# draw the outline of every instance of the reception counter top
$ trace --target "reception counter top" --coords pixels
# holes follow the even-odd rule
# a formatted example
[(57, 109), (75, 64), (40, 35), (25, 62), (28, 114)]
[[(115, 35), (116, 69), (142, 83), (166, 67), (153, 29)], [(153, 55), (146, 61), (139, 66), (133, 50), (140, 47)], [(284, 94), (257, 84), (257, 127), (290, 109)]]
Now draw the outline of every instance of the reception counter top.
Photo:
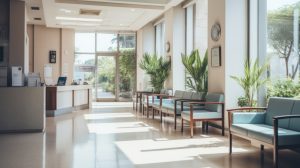
[(90, 85), (71, 85), (69, 86), (47, 86), (46, 93), (46, 113), (48, 117), (52, 117), (58, 115), (73, 112), (77, 110), (88, 109), (90, 108), (91, 104), (91, 98), (92, 100), (91, 92), (92, 86)]

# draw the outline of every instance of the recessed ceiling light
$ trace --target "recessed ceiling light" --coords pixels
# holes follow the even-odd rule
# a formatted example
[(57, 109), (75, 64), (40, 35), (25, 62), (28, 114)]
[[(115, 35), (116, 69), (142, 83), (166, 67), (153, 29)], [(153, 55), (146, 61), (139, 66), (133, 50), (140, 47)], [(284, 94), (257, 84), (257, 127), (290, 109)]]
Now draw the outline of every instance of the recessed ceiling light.
[(137, 10), (133, 8), (129, 10), (132, 12), (135, 12)]
[(79, 14), (84, 15), (99, 16), (101, 12), (100, 10), (96, 10), (84, 9), (80, 9)]
[(118, 24), (121, 26), (123, 26), (123, 24)]
[(62, 12), (67, 13), (71, 13), (72, 11), (67, 9), (61, 8), (62, 9), (58, 9)]
[(100, 19), (89, 18), (85, 18), (71, 17), (62, 17), (58, 16), (57, 18), (56, 16), (56, 20), (65, 20), (76, 21), (91, 22), (101, 22), (104, 20)]
[(85, 23), (71, 22), (62, 22), (58, 25), (69, 26), (99, 26), (102, 24), (92, 23)]

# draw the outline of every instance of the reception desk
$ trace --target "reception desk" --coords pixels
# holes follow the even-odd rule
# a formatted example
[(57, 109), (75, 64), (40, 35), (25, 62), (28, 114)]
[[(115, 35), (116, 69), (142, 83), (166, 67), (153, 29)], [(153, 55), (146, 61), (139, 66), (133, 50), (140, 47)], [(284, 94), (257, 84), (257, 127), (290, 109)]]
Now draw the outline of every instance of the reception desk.
[(92, 99), (91, 94), (92, 85), (72, 85), (70, 86), (48, 86), (46, 90), (46, 113), (47, 117), (52, 117), (63, 114), (73, 112), (77, 110), (88, 109), (90, 108)]
[(0, 133), (15, 132), (43, 132), (45, 128), (45, 87), (0, 87)]

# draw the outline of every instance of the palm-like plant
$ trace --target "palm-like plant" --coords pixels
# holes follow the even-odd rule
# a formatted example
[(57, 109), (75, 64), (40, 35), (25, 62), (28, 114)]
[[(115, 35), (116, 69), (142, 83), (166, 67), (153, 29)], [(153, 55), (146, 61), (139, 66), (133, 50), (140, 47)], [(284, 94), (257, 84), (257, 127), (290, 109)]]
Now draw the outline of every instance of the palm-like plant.
[(267, 79), (262, 79), (262, 75), (264, 74), (268, 67), (268, 63), (264, 63), (264, 64), (260, 66), (257, 58), (252, 66), (251, 63), (252, 62), (248, 59), (246, 59), (244, 63), (244, 75), (243, 77), (231, 76), (231, 78), (238, 82), (238, 84), (242, 87), (244, 91), (245, 97), (248, 101), (248, 105), (252, 107), (255, 104), (254, 97), (255, 94), (260, 87), (267, 82)]
[(163, 90), (165, 80), (166, 80), (169, 75), (169, 71), (171, 66), (171, 61), (167, 60), (166, 61), (163, 57), (159, 57), (155, 54), (151, 55), (147, 53), (146, 52), (143, 56), (143, 60), (139, 63), (140, 68), (146, 71), (146, 72), (150, 77), (150, 82), (154, 90), (154, 92), (158, 93), (162, 88)]
[(187, 77), (187, 81), (186, 86), (191, 89), (197, 92), (207, 92), (208, 88), (208, 57), (207, 50), (203, 59), (201, 59), (201, 58), (198, 50), (194, 50), (189, 56), (187, 55), (182, 54), (182, 62), (184, 65), (188, 75)]

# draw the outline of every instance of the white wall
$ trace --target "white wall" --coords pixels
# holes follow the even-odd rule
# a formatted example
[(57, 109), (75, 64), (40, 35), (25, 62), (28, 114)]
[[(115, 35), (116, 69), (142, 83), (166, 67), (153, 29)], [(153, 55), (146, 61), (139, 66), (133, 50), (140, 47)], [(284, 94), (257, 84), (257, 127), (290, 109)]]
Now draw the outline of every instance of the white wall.
[[(214, 92), (225, 93), (225, 63), (224, 65), (225, 59), (225, 7), (225, 0), (209, 0), (208, 3), (208, 33), (209, 35), (207, 39), (208, 39), (208, 62), (209, 66), (208, 71), (208, 91), (210, 92)], [(211, 48), (216, 47), (216, 46), (220, 46), (222, 51), (221, 52), (221, 66), (219, 67), (211, 67)], [(221, 26), (221, 35), (220, 40), (216, 42), (212, 40), (210, 36), (210, 32), (211, 28), (216, 22), (219, 22)]]
[(196, 14), (195, 33), (195, 49), (198, 49), (200, 53), (201, 56), (204, 56), (208, 46), (208, 39), (210, 34), (206, 33), (208, 32), (208, 0), (196, 0)]
[[(164, 55), (169, 56), (171, 57), (172, 64), (174, 59), (173, 55), (173, 51), (174, 47), (173, 43), (173, 33), (174, 29), (173, 25), (174, 15), (175, 13), (173, 8), (170, 9), (164, 13), (165, 31), (165, 44), (164, 42), (163, 47), (165, 47), (166, 42), (170, 42), (170, 51)], [(166, 88), (173, 88), (173, 68), (171, 68), (168, 79), (166, 80), (165, 85)], [(171, 65), (172, 67), (174, 66), (172, 65)]]
[(174, 10), (173, 14), (173, 32), (172, 36), (173, 36), (172, 48), (173, 54), (171, 59), (172, 61), (172, 78), (173, 90), (185, 90), (185, 68), (183, 64), (182, 63), (181, 54), (186, 52), (185, 51), (185, 11), (186, 10), (179, 6), (172, 9)]
[(153, 54), (155, 51), (155, 31), (154, 27), (152, 23), (148, 23), (148, 24), (144, 26), (144, 27), (137, 31), (137, 90), (144, 90), (148, 88), (149, 86), (149, 78), (139, 66), (139, 64), (142, 59), (144, 53), (148, 53)]
[[(238, 76), (243, 75), (243, 67), (244, 59), (247, 54), (247, 32), (246, 25), (247, 27), (246, 18), (246, 0), (242, 0), (238, 1), (234, 0), (208, 0), (208, 35), (209, 69), (209, 92), (217, 92), (225, 94), (225, 110), (237, 106), (237, 98), (243, 94), (243, 92), (239, 85), (229, 76), (233, 75)], [(216, 46), (220, 46), (222, 51), (221, 52), (221, 67), (211, 67), (211, 49)], [(221, 26), (221, 36), (219, 41), (215, 42), (211, 39), (210, 34), (211, 29), (212, 25), (217, 22), (219, 22)], [(226, 112), (225, 115), (225, 126), (227, 126), (228, 117)]]
[(229, 76), (243, 76), (244, 65), (244, 61), (247, 55), (247, 4), (246, 0), (238, 0), (240, 1), (232, 0), (226, 0), (226, 26), (225, 31), (226, 35), (225, 46), (225, 53), (226, 57), (225, 62), (225, 85), (226, 99), (225, 97), (226, 104), (226, 108), (232, 108), (237, 107), (237, 98), (243, 95), (243, 91), (236, 81), (235, 81)]

